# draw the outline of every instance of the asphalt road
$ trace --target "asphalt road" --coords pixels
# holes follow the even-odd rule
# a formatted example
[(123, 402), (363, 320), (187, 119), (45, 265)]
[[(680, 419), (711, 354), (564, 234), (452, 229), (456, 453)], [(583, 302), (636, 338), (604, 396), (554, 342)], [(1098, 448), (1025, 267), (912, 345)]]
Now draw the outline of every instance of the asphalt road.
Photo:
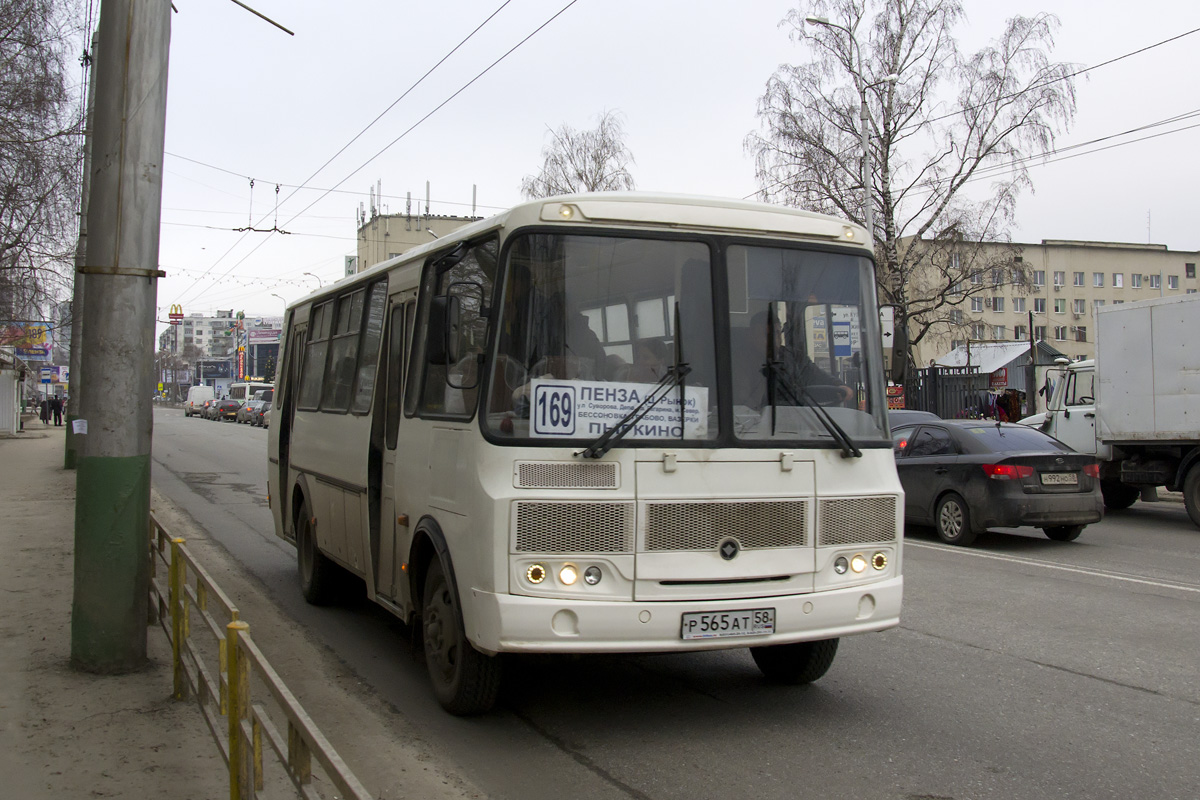
[(967, 549), (942, 546), (930, 531), (908, 531), (905, 609), (899, 629), (843, 640), (831, 672), (808, 688), (765, 684), (745, 650), (683, 655), (521, 658), (510, 661), (500, 708), (486, 717), (461, 721), (443, 713), (432, 698), (404, 626), (364, 601), (324, 610), (304, 604), (296, 582), (294, 549), (274, 537), (266, 500), (265, 431), (185, 417), (177, 410), (155, 412), (153, 481), (250, 571), (272, 601), (343, 657), (345, 664), (493, 797), (532, 800), (544, 798), (882, 798), (910, 800), (985, 798), (1200, 798), (1200, 535), (1179, 503), (1138, 504), (1086, 529), (1077, 542), (1054, 543), (1034, 529), (995, 529)]

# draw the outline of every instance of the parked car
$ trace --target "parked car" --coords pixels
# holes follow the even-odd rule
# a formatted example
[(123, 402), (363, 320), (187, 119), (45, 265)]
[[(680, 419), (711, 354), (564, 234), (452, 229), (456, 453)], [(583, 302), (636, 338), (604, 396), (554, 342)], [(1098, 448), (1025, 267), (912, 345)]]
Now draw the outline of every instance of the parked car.
[(239, 407), (236, 417), (236, 422), (241, 423), (253, 424), (254, 417), (257, 411), (261, 408), (263, 401), (256, 396)]
[(939, 421), (940, 417), (931, 412), (908, 409), (896, 409), (887, 411), (890, 426), (894, 429), (902, 425), (926, 421)]
[(251, 424), (263, 426), (263, 416), (267, 410), (271, 407), (273, 398), (273, 389), (268, 389), (258, 393), (258, 398), (262, 401), (252, 417)]
[(271, 419), (272, 411), (272, 407), (266, 407), (262, 414), (261, 421), (260, 425), (264, 428), (269, 428)]
[(236, 421), (238, 412), (242, 405), (240, 401), (231, 399), (225, 399), (214, 402), (209, 409), (211, 419), (225, 421), (231, 420)]
[(1039, 526), (1049, 538), (1059, 541), (1076, 540), (1086, 525), (1101, 520), (1103, 507), (1098, 463), (1093, 456), (1074, 452), (1062, 442), (1025, 425), (980, 420), (943, 420), (906, 424), (893, 430), (893, 447), (898, 473), (905, 492), (905, 518), (908, 523), (933, 525), (943, 542), (965, 546), (990, 527)]

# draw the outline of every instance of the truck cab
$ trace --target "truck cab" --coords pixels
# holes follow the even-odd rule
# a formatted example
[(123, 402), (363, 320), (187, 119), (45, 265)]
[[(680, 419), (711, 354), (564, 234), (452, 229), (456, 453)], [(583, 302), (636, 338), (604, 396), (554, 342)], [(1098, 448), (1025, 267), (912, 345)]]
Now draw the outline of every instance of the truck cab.
[(1093, 454), (1103, 461), (1111, 458), (1111, 447), (1098, 440), (1096, 433), (1097, 382), (1095, 361), (1091, 359), (1073, 362), (1061, 357), (1056, 363), (1056, 368), (1047, 371), (1047, 384), (1052, 387), (1047, 411), (1022, 420), (1024, 424), (1031, 425), (1063, 442), (1077, 452)]

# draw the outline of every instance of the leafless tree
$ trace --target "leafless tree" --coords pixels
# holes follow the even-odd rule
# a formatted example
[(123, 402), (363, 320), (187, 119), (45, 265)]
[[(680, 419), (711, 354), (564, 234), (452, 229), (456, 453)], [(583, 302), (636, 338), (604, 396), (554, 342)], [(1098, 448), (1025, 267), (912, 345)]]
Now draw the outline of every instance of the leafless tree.
[(82, 142), (79, 98), (68, 76), (73, 60), (69, 54), (80, 41), (77, 3), (51, 0), (3, 0), (0, 4), (0, 316), (15, 317), (39, 314), (50, 302), (66, 294), (71, 284), (73, 252), (77, 233)]
[(952, 31), (965, 18), (960, 0), (814, 0), (809, 11), (828, 22), (805, 25), (806, 13), (794, 9), (783, 22), (808, 55), (805, 63), (783, 66), (771, 77), (759, 105), (761, 132), (748, 136), (763, 199), (836, 214), (863, 224), (864, 208), (861, 174), (860, 97), (866, 97), (871, 158), (870, 195), (874, 211), (873, 236), (881, 301), (898, 304), (912, 345), (931, 333), (957, 324), (953, 314), (972, 294), (995, 291), (994, 276), (1005, 285), (1026, 283), (1027, 276), (1009, 236), (1019, 191), (1030, 186), (1028, 163), (1052, 148), (1055, 136), (1069, 124), (1076, 110), (1071, 67), (1050, 61), (1058, 19), (1048, 14), (1010, 19), (999, 39), (971, 55), (962, 54)]
[(577, 131), (565, 124), (552, 133), (553, 141), (542, 151), (544, 162), (538, 175), (523, 178), (521, 188), (523, 195), (529, 199), (572, 193), (635, 189), (635, 182), (628, 168), (635, 161), (625, 142), (625, 129), (618, 112), (606, 111), (599, 116), (596, 129)]

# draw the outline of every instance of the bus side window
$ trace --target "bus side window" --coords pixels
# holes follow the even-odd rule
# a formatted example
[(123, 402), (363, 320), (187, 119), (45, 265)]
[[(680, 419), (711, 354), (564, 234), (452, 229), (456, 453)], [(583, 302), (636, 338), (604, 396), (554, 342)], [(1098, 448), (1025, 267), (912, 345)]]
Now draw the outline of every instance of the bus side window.
[(405, 347), (405, 306), (397, 305), (392, 310), (385, 358), (387, 387), (385, 395), (386, 411), (385, 437), (387, 450), (396, 449), (402, 400), (402, 382)]
[(378, 281), (371, 286), (367, 303), (362, 340), (358, 355), (357, 372), (354, 389), (354, 398), (350, 409), (352, 413), (365, 414), (370, 410), (375, 384), (386, 302), (387, 281)]

